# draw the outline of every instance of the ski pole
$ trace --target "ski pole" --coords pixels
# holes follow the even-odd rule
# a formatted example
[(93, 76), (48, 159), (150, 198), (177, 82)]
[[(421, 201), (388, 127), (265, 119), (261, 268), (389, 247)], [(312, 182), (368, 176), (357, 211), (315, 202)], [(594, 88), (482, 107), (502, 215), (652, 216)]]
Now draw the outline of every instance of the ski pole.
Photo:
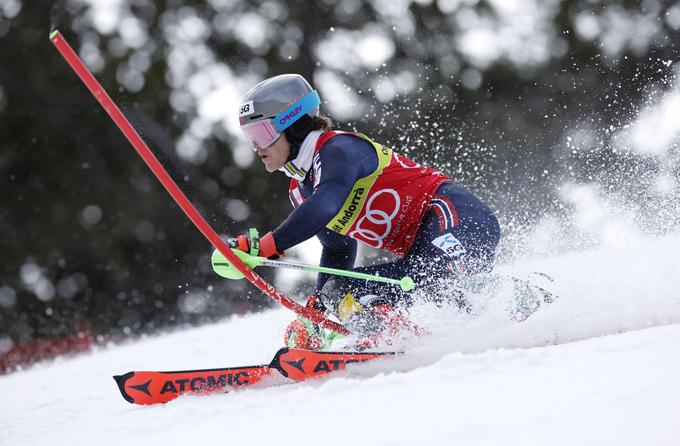
[(231, 262), (235, 269), (242, 273), (247, 279), (272, 299), (299, 315), (308, 319), (315, 323), (339, 333), (348, 335), (349, 331), (342, 325), (327, 319), (319, 312), (305, 307), (283, 294), (253, 271), (238, 258), (197, 210), (177, 185), (115, 103), (92, 74), (58, 30), (50, 32), (50, 40), (62, 56), (111, 118), (174, 200), (209, 242)]
[[(233, 251), (245, 265), (252, 269), (258, 266), (265, 266), (301, 270), (324, 273), (334, 275), (379, 282), (388, 284), (399, 285), (402, 290), (407, 292), (412, 291), (415, 287), (414, 281), (408, 276), (398, 279), (390, 278), (340, 269), (330, 268), (312, 265), (272, 260), (262, 257), (254, 256), (242, 251), (234, 249)], [(236, 280), (243, 278), (243, 274), (238, 270), (234, 266), (220, 251), (215, 250), (211, 257), (211, 261), (214, 271), (219, 275), (226, 278)]]

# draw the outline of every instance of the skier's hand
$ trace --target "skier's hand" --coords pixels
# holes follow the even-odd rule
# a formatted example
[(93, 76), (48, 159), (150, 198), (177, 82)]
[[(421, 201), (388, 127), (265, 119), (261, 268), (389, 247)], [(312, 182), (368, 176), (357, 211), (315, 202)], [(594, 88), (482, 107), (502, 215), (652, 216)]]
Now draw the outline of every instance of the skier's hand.
[(270, 259), (275, 259), (286, 254), (277, 250), (272, 231), (260, 238), (257, 229), (251, 228), (248, 235), (239, 235), (238, 237), (228, 239), (227, 242), (230, 248), (240, 250), (250, 254), (250, 255), (264, 257)]

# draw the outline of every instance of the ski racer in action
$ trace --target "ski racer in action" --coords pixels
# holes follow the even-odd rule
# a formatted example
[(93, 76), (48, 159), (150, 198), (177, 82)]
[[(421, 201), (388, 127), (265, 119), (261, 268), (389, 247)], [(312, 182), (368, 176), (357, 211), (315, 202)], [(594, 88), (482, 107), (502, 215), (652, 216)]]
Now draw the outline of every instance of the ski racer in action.
[[(320, 96), (301, 75), (285, 74), (262, 81), (246, 93), (240, 105), (240, 127), (269, 173), (279, 170), (291, 178), (289, 193), (294, 209), (283, 223), (257, 240), (255, 235), (242, 235), (229, 241), (231, 246), (247, 252), (259, 244), (259, 256), (275, 259), (292, 247), (316, 235), (323, 246), (320, 266), (352, 270), (356, 259), (358, 241), (394, 254), (398, 259), (389, 262), (355, 269), (361, 272), (388, 277), (411, 276), (422, 293), (434, 296), (442, 279), (450, 281), (457, 276), (491, 271), (500, 234), (499, 223), (492, 210), (476, 196), (435, 169), (421, 165), (359, 133), (331, 131), (331, 119), (319, 114)], [(411, 296), (398, 288), (380, 283), (319, 274), (314, 294), (308, 298), (307, 306), (337, 317), (357, 337), (355, 347), (366, 348), (389, 342), (389, 337), (399, 330), (419, 331), (401, 311), (411, 302)], [(321, 328), (302, 317), (289, 324), (284, 335), (287, 346), (315, 350), (327, 348), (332, 337)]]

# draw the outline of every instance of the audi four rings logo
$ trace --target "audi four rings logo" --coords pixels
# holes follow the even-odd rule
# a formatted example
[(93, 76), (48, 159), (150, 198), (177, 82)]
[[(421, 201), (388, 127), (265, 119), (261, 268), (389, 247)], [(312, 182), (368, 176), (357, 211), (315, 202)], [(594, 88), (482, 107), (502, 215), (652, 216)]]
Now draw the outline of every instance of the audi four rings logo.
[[(368, 244), (376, 248), (381, 248), (383, 245), (383, 240), (390, 234), (394, 217), (398, 214), (400, 207), (400, 198), (397, 192), (392, 189), (384, 189), (377, 192), (370, 197), (365, 206), (365, 213), (357, 222), (354, 230), (350, 233), (350, 237), (359, 237)], [(393, 208), (391, 211), (373, 208), (374, 201), (383, 194), (390, 194), (394, 199)], [(365, 222), (366, 219), (375, 226), (370, 229), (362, 227)], [(386, 203), (393, 200), (387, 199), (382, 201)]]
[(395, 157), (398, 163), (404, 168), (409, 169), (414, 168), (418, 168), (422, 167), (420, 164), (416, 163), (416, 162), (404, 157), (402, 157), (395, 153)]

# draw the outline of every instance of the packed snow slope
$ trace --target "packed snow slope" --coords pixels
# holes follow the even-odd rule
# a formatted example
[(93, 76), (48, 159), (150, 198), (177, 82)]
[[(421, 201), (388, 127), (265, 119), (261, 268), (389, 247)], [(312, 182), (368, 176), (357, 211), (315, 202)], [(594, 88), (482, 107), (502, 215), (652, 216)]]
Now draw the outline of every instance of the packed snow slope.
[(132, 406), (122, 399), (111, 376), (133, 370), (177, 370), (268, 363), (281, 344), (282, 332), (292, 314), (282, 309), (112, 347), (0, 377), (0, 445), (226, 444), (405, 445), (678, 445), (680, 433), (680, 235), (630, 239), (621, 244), (501, 267), (502, 272), (520, 275), (536, 269), (554, 274), (561, 297), (520, 324), (508, 320), (504, 295), (476, 304), (477, 317), (421, 304), (413, 314), (433, 334), (399, 346), (407, 352), (399, 357), (353, 366), (330, 377), (306, 382), (206, 396), (184, 396), (163, 406)]

